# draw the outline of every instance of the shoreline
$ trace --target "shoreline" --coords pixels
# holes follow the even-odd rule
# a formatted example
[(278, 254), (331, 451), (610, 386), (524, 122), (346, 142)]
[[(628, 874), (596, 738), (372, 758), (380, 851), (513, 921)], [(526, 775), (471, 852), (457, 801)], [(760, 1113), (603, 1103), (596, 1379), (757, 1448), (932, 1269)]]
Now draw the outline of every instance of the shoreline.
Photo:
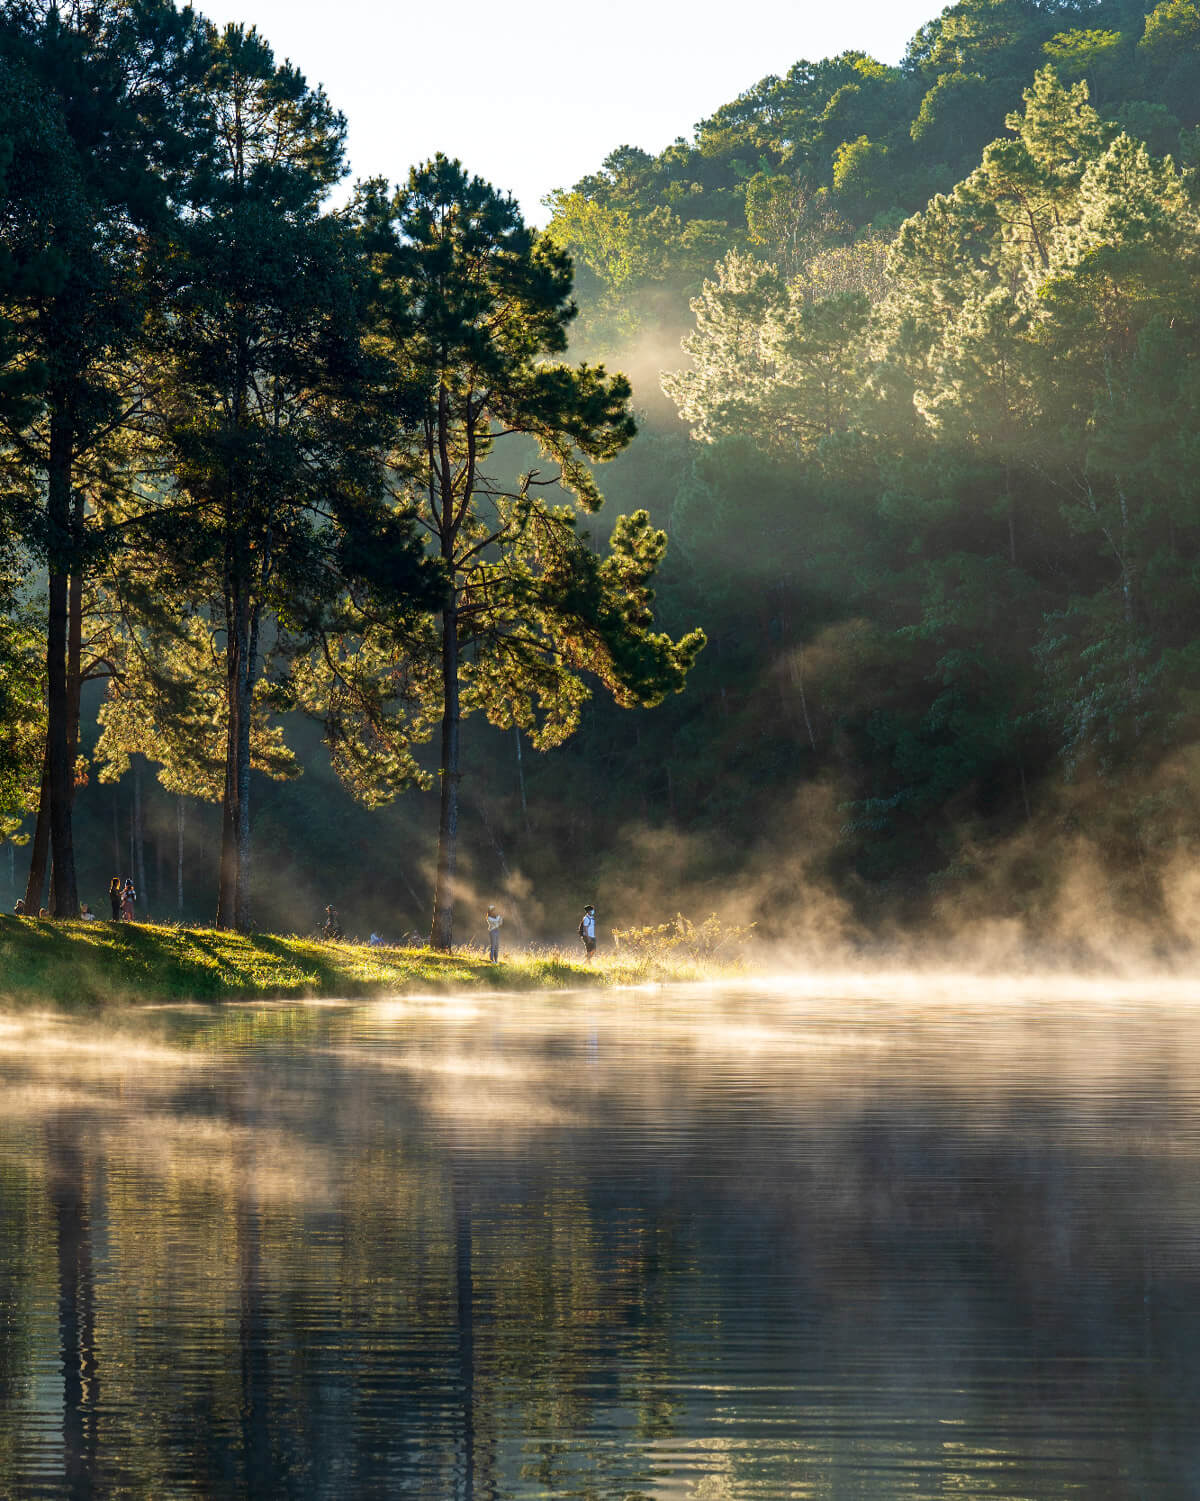
[(425, 948), (392, 947), (264, 933), (245, 934), (167, 924), (42, 919), (0, 914), (0, 1009), (49, 1005), (68, 1010), (98, 1010), (106, 1007), (263, 1000), (351, 999), (395, 994), (495, 990), (515, 992), (710, 979), (716, 968), (696, 962), (648, 958), (607, 951), (589, 965), (562, 950), (514, 950), (491, 964), (483, 950), (466, 946), (448, 954)]

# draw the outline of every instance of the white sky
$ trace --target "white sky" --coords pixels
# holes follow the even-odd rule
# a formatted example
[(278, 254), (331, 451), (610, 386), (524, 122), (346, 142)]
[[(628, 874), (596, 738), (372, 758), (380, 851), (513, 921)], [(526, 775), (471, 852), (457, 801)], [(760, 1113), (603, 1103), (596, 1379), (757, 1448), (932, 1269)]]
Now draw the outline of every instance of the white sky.
[(658, 151), (767, 74), (783, 74), (800, 58), (815, 60), (854, 48), (895, 63), (917, 27), (944, 9), (936, 0), (847, 0), (823, 5), (774, 0), (684, 4), (661, 0), (510, 0), (507, 5), (468, 0), (432, 4), (425, 0), (197, 0), (197, 8), (221, 26), (232, 20), (257, 26), (279, 58), (293, 62), (347, 116), (349, 161), (354, 175), (404, 179), (410, 166), (441, 150), (518, 199), (529, 221), (546, 222), (540, 200), (554, 187), (569, 187), (621, 143)]

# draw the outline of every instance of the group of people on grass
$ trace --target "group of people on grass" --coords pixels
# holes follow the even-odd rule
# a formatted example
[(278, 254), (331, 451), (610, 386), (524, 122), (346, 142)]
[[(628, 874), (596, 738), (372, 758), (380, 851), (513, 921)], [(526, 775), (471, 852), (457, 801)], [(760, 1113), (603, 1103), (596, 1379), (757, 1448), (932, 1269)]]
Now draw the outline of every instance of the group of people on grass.
[[(132, 879), (114, 875), (108, 889), (112, 921), (133, 922), (135, 913), (136, 893)], [(585, 961), (590, 963), (596, 950), (596, 920), (594, 904), (585, 905), (577, 930), (584, 947)], [(500, 932), (504, 919), (494, 904), (488, 906), (486, 915), (489, 943), (489, 960), (494, 963), (499, 962)], [(326, 939), (341, 939), (343, 932), (339, 916), (333, 905), (326, 906), (322, 935)], [(80, 913), (81, 921), (96, 921), (96, 914), (83, 902)], [(25, 903), (19, 899), (14, 908), (16, 915), (26, 915)], [(371, 946), (378, 946), (383, 942), (375, 932), (370, 937)], [(39, 915), (49, 916), (44, 907)]]
[[(596, 949), (596, 921), (594, 905), (589, 903), (585, 907), (577, 929), (578, 934), (584, 946), (586, 962), (590, 963)], [(489, 959), (494, 963), (499, 960), (500, 929), (503, 923), (503, 919), (495, 905), (489, 905), (485, 914), (489, 939)]]
[[(596, 949), (596, 918), (594, 905), (589, 903), (585, 907), (577, 929), (578, 934), (584, 946), (586, 961), (590, 963)], [(505, 920), (495, 904), (488, 906), (485, 916), (488, 934), (490, 963), (498, 963), (500, 948), (500, 930)], [(335, 908), (330, 905), (325, 908), (325, 921), (322, 928), (322, 937), (326, 939), (340, 939), (343, 935), (340, 919)], [(368, 941), (371, 947), (384, 946), (384, 941), (377, 932), (372, 932)]]
[(125, 921), (130, 922), (134, 920), (136, 893), (132, 879), (128, 877), (123, 882), (118, 875), (114, 875), (108, 889), (112, 921)]
[[(111, 920), (133, 922), (135, 913), (136, 893), (132, 879), (114, 875), (108, 888), (111, 910)], [(27, 911), (24, 899), (19, 899), (14, 906), (14, 916), (36, 915), (45, 918), (50, 915), (45, 906), (36, 914)], [(93, 922), (99, 919), (87, 902), (81, 902), (79, 915), (80, 921)]]

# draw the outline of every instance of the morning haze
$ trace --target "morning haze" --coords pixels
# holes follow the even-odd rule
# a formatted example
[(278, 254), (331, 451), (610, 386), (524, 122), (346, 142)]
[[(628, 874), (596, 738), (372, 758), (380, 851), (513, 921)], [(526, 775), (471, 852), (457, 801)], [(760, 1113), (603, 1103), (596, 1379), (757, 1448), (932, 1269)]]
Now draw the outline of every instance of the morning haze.
[(1188, 0), (959, 0), (940, 13), (878, 8), (412, 14), (255, 5), (202, 15), (165, 0), (11, 0), (0, 8), (0, 1166), (0, 1494), (642, 1499), (1192, 1494), (1196, 1466), (1194, 1159), (1200, 620), (1200, 4)]

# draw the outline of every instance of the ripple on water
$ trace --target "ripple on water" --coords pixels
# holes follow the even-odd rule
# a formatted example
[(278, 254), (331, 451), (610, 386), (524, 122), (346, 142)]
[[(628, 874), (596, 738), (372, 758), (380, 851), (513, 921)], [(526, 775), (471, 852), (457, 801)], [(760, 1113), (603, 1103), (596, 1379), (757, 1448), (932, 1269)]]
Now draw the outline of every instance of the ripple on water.
[(1193, 990), (1166, 985), (1138, 1000), (1137, 986), (905, 976), (876, 984), (843, 975), (711, 989), (150, 1014), (102, 1036), (78, 1020), (0, 1019), (0, 1495), (567, 1497), (1029, 1496), (1194, 1494), (1200, 1451), (1190, 1398), (1200, 1386), (1200, 1227), (1195, 1188), (1200, 1126)]

